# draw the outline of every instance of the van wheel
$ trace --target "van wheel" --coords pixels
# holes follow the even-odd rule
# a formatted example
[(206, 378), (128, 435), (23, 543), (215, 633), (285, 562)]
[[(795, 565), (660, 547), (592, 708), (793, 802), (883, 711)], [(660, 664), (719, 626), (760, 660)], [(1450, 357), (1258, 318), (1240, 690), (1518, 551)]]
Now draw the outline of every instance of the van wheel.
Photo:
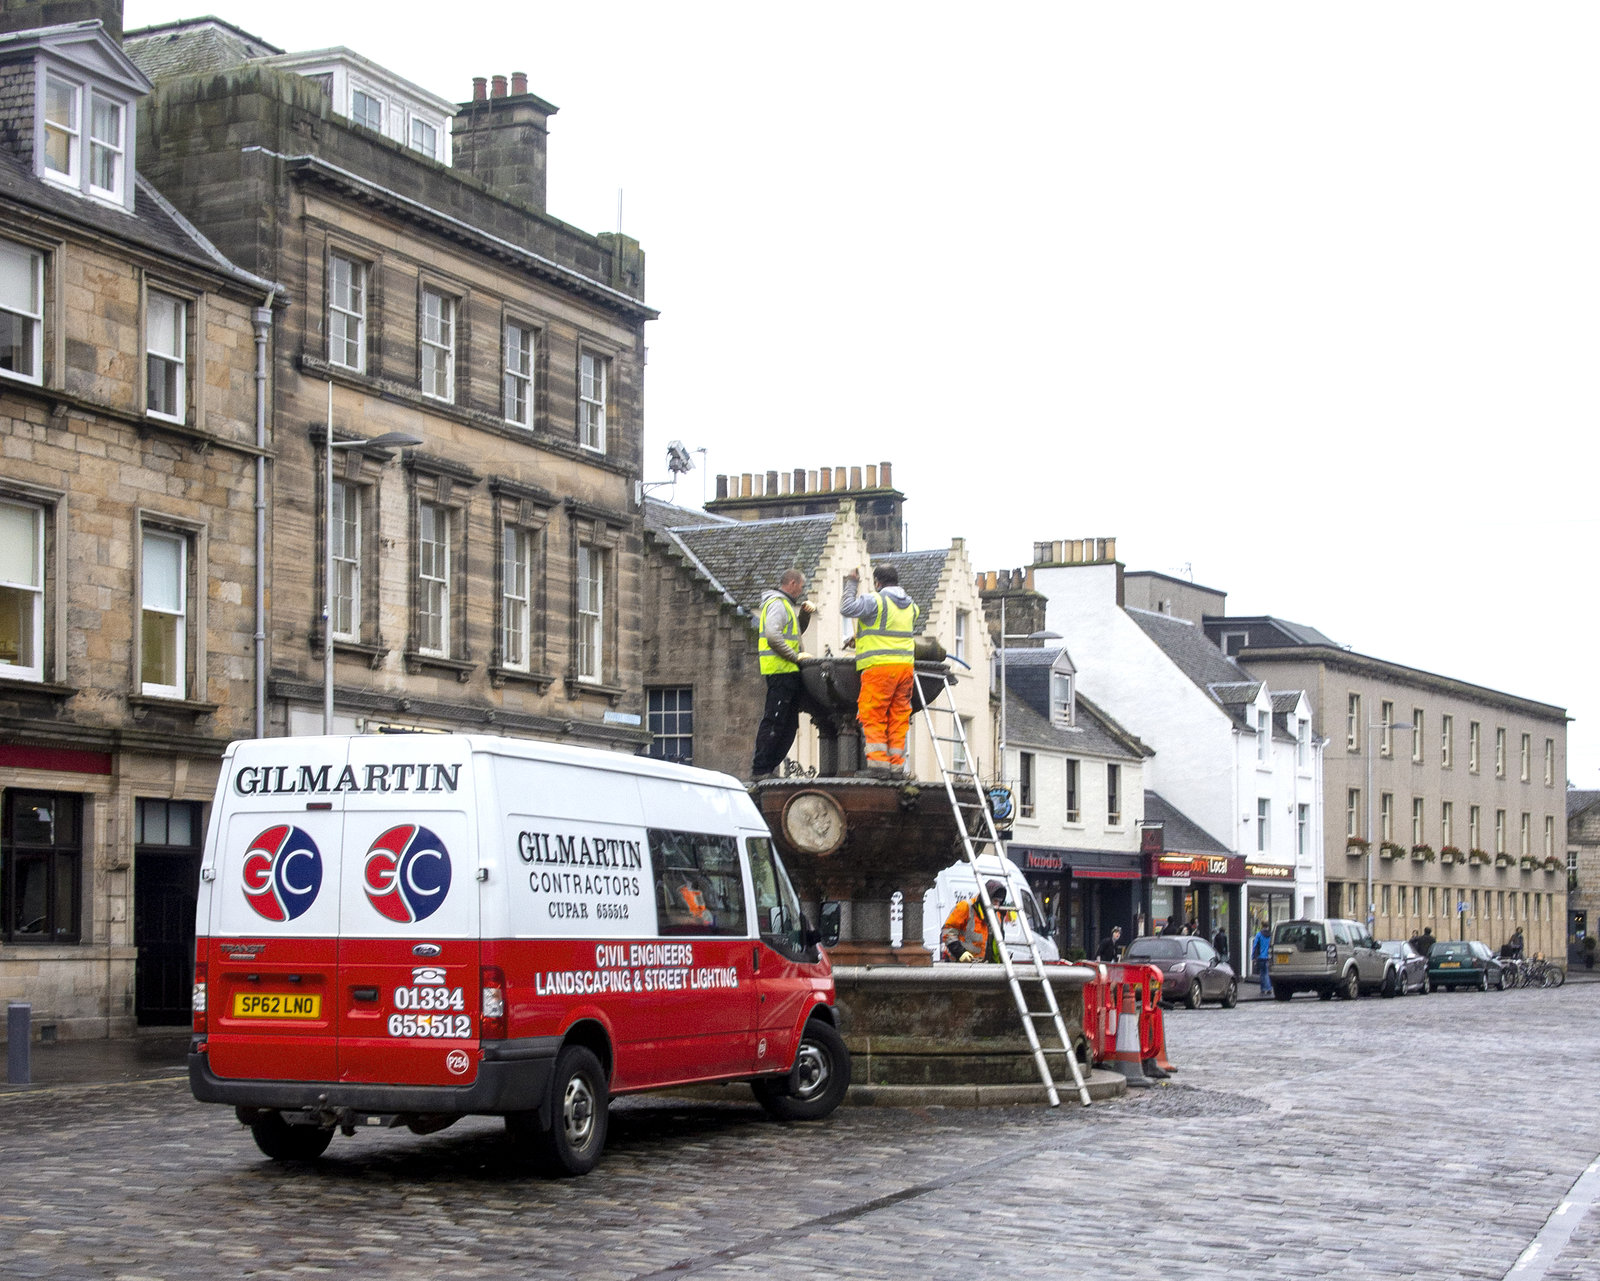
[(1318, 996), (1320, 1000), (1327, 1001), (1332, 1000), (1335, 994), (1335, 989), (1331, 986), (1325, 986), (1318, 989)]
[(841, 1102), (850, 1083), (851, 1065), (849, 1052), (842, 1038), (833, 1026), (819, 1019), (812, 1019), (806, 1025), (793, 1069), (787, 1077), (752, 1081), (752, 1089), (758, 1103), (773, 1117), (787, 1121), (818, 1120), (830, 1114)]
[(1276, 1000), (1286, 1002), (1292, 999), (1294, 992), (1292, 988), (1280, 985), (1275, 985), (1271, 990), (1273, 996)]
[(1347, 974), (1342, 985), (1341, 995), (1346, 999), (1353, 1001), (1358, 999), (1361, 993), (1360, 988), (1359, 976), (1353, 968)]
[(552, 1084), (552, 1123), (549, 1130), (538, 1132), (535, 1138), (535, 1148), (539, 1163), (548, 1173), (561, 1177), (586, 1174), (597, 1164), (605, 1142), (608, 1120), (608, 1093), (606, 1079), (598, 1059), (589, 1049), (569, 1044), (558, 1056)]
[(330, 1145), (334, 1133), (332, 1129), (309, 1125), (292, 1125), (285, 1121), (279, 1111), (266, 1111), (259, 1114), (250, 1126), (256, 1144), (265, 1155), (272, 1159), (282, 1161), (313, 1161), (320, 1157)]

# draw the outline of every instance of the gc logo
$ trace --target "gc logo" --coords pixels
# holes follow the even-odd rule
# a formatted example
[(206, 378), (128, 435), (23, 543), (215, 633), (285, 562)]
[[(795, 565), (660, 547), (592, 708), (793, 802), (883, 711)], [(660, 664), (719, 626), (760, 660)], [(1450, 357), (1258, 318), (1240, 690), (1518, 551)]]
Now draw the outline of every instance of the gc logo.
[(380, 914), (393, 921), (407, 923), (423, 920), (437, 911), (447, 896), (451, 879), (450, 858), (440, 838), (426, 827), (406, 824), (389, 829), (373, 842), (366, 857), (363, 874), (364, 887), (370, 902)]

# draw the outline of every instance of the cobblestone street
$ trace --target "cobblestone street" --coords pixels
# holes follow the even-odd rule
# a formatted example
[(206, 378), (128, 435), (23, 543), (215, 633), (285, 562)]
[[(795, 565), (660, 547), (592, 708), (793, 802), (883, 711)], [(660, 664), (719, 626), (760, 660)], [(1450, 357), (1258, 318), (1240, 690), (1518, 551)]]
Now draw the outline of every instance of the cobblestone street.
[(370, 1132), (338, 1140), (317, 1166), (282, 1167), (264, 1159), (228, 1109), (195, 1104), (176, 1074), (119, 1085), (61, 1085), (0, 1092), (0, 1274), (9, 1278), (346, 1277), (733, 1278), (1179, 1278), (1477, 1278), (1588, 1281), (1600, 1273), (1600, 1214), (1586, 1169), (1600, 1154), (1600, 1109), (1592, 1069), (1600, 1051), (1600, 983), (1553, 990), (1323, 1003), (1307, 998), (1169, 1015), (1171, 1054), (1182, 1070), (1172, 1083), (1086, 1110), (842, 1110), (822, 1125), (786, 1127), (767, 1121), (739, 1087), (722, 1104), (639, 1098), (614, 1104), (610, 1145), (599, 1169), (584, 1179), (548, 1183), (521, 1167), (497, 1122), (474, 1119), (432, 1136)]

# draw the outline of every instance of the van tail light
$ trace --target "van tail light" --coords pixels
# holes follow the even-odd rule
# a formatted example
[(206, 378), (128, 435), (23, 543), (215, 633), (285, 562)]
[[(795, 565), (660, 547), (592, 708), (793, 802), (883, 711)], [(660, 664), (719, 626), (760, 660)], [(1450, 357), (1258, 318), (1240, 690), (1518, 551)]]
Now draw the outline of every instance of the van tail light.
[(197, 962), (195, 966), (192, 991), (192, 1029), (195, 1034), (204, 1035), (207, 1031), (207, 1005), (208, 997), (207, 968), (205, 963)]
[(503, 973), (498, 967), (485, 966), (481, 968), (481, 1001), (480, 1038), (488, 1040), (506, 1039), (507, 1034), (505, 994), (505, 979)]
[(1331, 964), (1336, 963), (1338, 958), (1337, 945), (1329, 943), (1325, 949), (1327, 961)]

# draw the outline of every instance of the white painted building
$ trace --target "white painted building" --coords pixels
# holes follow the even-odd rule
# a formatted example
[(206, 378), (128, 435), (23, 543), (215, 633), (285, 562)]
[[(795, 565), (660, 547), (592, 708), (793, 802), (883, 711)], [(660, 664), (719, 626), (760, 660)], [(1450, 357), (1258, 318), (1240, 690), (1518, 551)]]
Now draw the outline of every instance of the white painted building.
[[(1126, 608), (1123, 597), (1123, 567), (1096, 545), (1091, 559), (1037, 561), (1032, 567), (1033, 587), (1046, 598), (1045, 627), (1063, 636), (1079, 667), (1081, 690), (1157, 753), (1145, 766), (1146, 784), (1244, 861), (1241, 868), (1200, 896), (1186, 890), (1172, 899), (1173, 911), (1218, 919), (1220, 902), (1227, 904), (1231, 934), (1240, 939), (1247, 916), (1263, 911), (1275, 918), (1322, 912), (1323, 888), (1322, 747), (1312, 732), (1309, 702), (1297, 691), (1276, 693), (1252, 679), (1209, 640), (1198, 623), (1157, 611)], [(1065, 546), (1083, 555), (1083, 544), (1038, 544), (1042, 555)], [(1242, 877), (1244, 896), (1231, 892)], [(1161, 904), (1151, 908), (1159, 921)]]

